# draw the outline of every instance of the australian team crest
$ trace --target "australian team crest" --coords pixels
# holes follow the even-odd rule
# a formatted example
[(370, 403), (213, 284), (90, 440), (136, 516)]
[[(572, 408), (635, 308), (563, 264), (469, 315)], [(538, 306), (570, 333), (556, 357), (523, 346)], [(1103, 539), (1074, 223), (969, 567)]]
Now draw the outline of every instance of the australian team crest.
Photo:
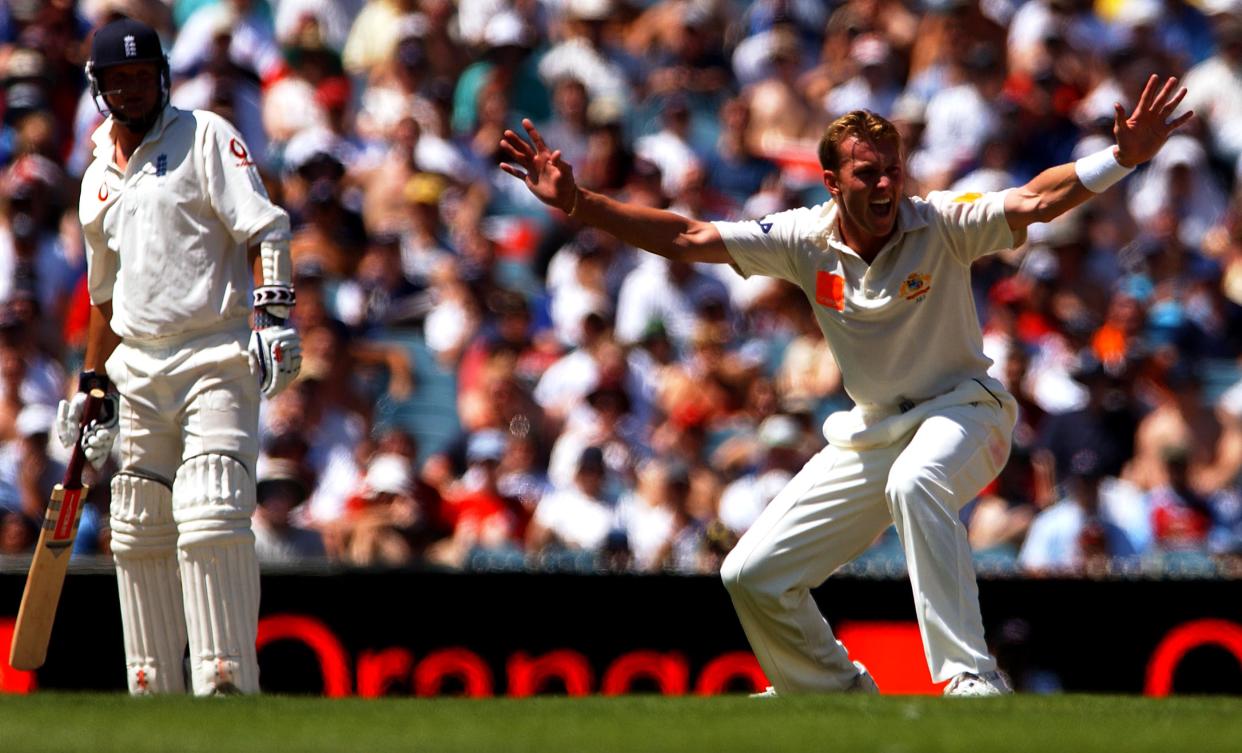
[(930, 291), (931, 283), (931, 275), (914, 272), (910, 274), (901, 285), (899, 291), (900, 296), (908, 300), (917, 300), (921, 298)]

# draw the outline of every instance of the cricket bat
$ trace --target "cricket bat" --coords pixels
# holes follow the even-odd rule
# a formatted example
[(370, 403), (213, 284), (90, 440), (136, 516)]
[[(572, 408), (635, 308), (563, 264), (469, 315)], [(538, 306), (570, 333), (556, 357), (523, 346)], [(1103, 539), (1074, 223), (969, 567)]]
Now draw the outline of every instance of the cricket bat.
[[(13, 634), (10, 655), (10, 665), (17, 670), (35, 670), (44, 663), (56, 611), (78, 529), (83, 502), (89, 490), (81, 481), (86, 460), (80, 439), (75, 445), (62, 481), (53, 489), (30, 567)], [(105, 396), (102, 390), (94, 389), (89, 392), (83, 411), (82, 427), (86, 426), (97, 417)]]

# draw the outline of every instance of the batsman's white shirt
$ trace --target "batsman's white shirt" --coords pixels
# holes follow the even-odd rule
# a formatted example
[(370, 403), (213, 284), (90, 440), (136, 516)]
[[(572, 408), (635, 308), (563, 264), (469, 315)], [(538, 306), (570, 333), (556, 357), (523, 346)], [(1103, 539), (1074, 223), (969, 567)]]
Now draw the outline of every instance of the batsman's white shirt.
[(778, 213), (757, 221), (715, 223), (741, 275), (773, 276), (796, 284), (807, 294), (819, 325), (840, 365), (845, 389), (854, 402), (870, 412), (896, 406), (906, 399), (916, 402), (944, 394), (969, 379), (984, 377), (991, 362), (984, 353), (970, 282), (970, 263), (986, 254), (1014, 246), (1015, 240), (1004, 216), (1004, 192), (982, 194), (935, 192), (925, 198), (904, 198), (899, 205), (896, 232), (870, 265), (844, 244), (839, 233), (836, 201)]
[(217, 330), (232, 325), (243, 328), (251, 307), (252, 273), (247, 251), (250, 238), (285, 213), (268, 198), (246, 145), (232, 124), (208, 111), (185, 111), (169, 106), (132, 155), (124, 172), (113, 162), (112, 118), (108, 118), (93, 134), (95, 158), (83, 177), (79, 211), (85, 239), (89, 290), (92, 303), (113, 302), (112, 330), (126, 340), (164, 339)]

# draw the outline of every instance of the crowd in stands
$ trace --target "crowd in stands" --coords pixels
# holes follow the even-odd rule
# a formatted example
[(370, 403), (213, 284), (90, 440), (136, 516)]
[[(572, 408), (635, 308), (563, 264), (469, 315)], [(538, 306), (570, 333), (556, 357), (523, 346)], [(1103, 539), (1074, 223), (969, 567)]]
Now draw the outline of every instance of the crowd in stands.
[[(67, 452), (49, 434), (57, 402), (75, 386), (89, 312), (76, 191), (101, 117), (82, 74), (92, 28), (123, 14), (157, 27), (171, 59), (174, 106), (215, 110), (239, 127), (272, 195), (293, 217), (297, 323), (306, 345), (301, 379), (262, 408), (256, 540), (263, 561), (357, 565), (710, 572), (803, 463), (822, 447), (822, 419), (851, 404), (803, 294), (782, 282), (740, 276), (730, 267), (672, 263), (626, 246), (540, 204), (498, 167), (500, 134), (530, 117), (588, 188), (703, 219), (750, 219), (826, 200), (815, 150), (825, 123), (862, 107), (894, 120), (906, 140), (908, 193), (998, 191), (1109, 144), (1116, 101), (1130, 108), (1150, 73), (1180, 75), (1197, 116), (1148, 166), (1070, 215), (1032, 230), (1025, 246), (978, 262), (973, 290), (993, 370), (1022, 403), (1012, 456), (1002, 475), (961, 512), (979, 561), (1030, 574), (1135, 571), (1177, 563), (1215, 573), (1242, 574), (1242, 2), (1238, 0), (466, 0), (7, 0), (0, 15), (0, 555), (30, 550), (49, 490), (61, 475)], [(106, 555), (109, 465), (96, 474), (77, 550)], [(891, 529), (865, 557), (899, 555)]]

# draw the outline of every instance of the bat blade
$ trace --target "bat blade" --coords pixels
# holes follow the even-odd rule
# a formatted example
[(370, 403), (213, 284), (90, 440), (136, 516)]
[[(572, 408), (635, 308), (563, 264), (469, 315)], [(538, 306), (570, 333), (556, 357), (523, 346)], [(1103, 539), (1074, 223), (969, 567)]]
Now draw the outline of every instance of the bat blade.
[(82, 504), (89, 490), (88, 486), (67, 490), (59, 483), (53, 490), (29, 571), (14, 629), (10, 653), (10, 666), (20, 670), (35, 670), (44, 663), (57, 608), (81, 517)]
[[(78, 529), (83, 503), (90, 488), (82, 483), (86, 456), (79, 436), (61, 482), (52, 491), (24, 589), (10, 649), (10, 665), (16, 669), (29, 671), (40, 667), (45, 661), (51, 631)], [(83, 410), (81, 426), (88, 426), (99, 416), (106, 395), (101, 389), (92, 389), (88, 394)]]

